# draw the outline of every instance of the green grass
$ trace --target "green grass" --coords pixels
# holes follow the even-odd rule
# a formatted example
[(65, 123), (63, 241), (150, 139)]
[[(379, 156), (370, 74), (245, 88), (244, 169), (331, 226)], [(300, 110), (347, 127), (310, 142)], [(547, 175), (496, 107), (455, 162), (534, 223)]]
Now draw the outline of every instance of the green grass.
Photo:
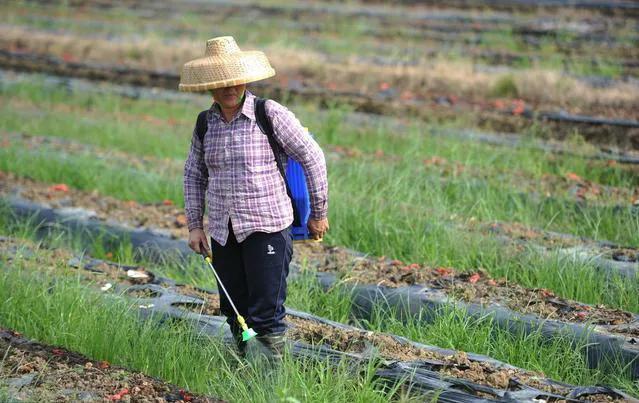
[[(190, 350), (201, 350), (198, 337), (184, 328), (158, 328), (147, 322), (139, 327), (128, 316), (126, 305), (113, 306), (81, 283), (74, 270), (67, 269), (65, 262), (51, 261), (47, 264), (33, 264), (28, 257), (10, 265), (0, 278), (0, 300), (5, 301), (0, 308), (0, 323), (52, 344), (60, 344), (98, 359), (102, 359), (149, 373), (196, 390), (224, 397), (248, 392), (254, 386), (252, 376), (260, 377), (242, 366), (240, 371), (248, 371), (247, 390), (233, 391), (221, 391), (219, 385), (201, 384), (212, 368), (216, 368), (218, 378), (230, 378), (229, 382), (239, 382), (232, 375), (238, 366), (227, 351), (214, 341), (207, 343), (203, 354), (209, 358), (210, 367), (204, 367), (200, 355)], [(622, 369), (614, 365), (601, 370), (588, 369), (582, 357), (583, 344), (572, 346), (559, 335), (548, 344), (537, 331), (527, 336), (522, 333), (510, 333), (495, 327), (489, 318), (472, 319), (460, 311), (441, 311), (433, 323), (427, 324), (417, 317), (400, 323), (397, 313), (379, 306), (371, 320), (362, 323), (368, 329), (393, 333), (415, 340), (438, 346), (485, 354), (524, 368), (541, 372), (558, 380), (580, 384), (608, 383), (637, 394), (637, 386), (628, 380)], [(338, 321), (348, 322), (351, 300), (345, 287), (337, 286), (325, 293), (311, 276), (305, 275), (290, 283), (287, 305)], [(46, 241), (47, 247), (79, 245), (81, 240), (53, 234)], [(185, 265), (181, 270), (197, 272), (182, 277), (199, 286), (210, 286), (208, 282), (203, 279), (197, 265)], [(122, 324), (109, 339), (113, 343), (107, 343), (100, 329), (108, 324)], [(277, 381), (269, 379), (256, 393), (266, 395), (279, 387), (270, 383), (284, 381), (277, 376)], [(147, 264), (148, 268), (157, 274), (172, 275), (176, 268)], [(302, 372), (293, 389), (293, 395), (299, 396), (298, 388), (307, 388), (306, 372)], [(352, 392), (366, 395), (377, 392), (369, 391), (366, 379), (353, 380), (364, 389)], [(307, 367), (309, 377), (327, 369), (320, 364)], [(26, 237), (34, 237), (34, 232), (25, 226), (12, 228)], [(286, 363), (294, 368), (286, 368), (284, 376), (299, 368), (296, 363)], [(161, 363), (165, 359), (170, 362), (177, 360), (176, 365), (168, 368)], [(186, 368), (181, 359), (185, 355), (184, 362), (193, 362), (196, 368)], [(353, 387), (349, 382), (337, 384), (339, 389)], [(10, 228), (5, 225), (0, 233), (7, 236)], [(326, 393), (321, 382), (319, 393)], [(163, 357), (159, 361), (150, 357)]]
[[(615, 167), (592, 168), (584, 159), (497, 148), (425, 135), (416, 128), (390, 135), (388, 128), (382, 127), (376, 130), (360, 130), (343, 122), (347, 112), (336, 105), (322, 122), (313, 109), (302, 105), (300, 115), (308, 117), (318, 141), (339, 145), (358, 145), (404, 155), (403, 160), (390, 164), (362, 159), (334, 161), (330, 165), (331, 201), (330, 216), (333, 227), (326, 240), (379, 256), (384, 255), (405, 260), (470, 269), (483, 267), (496, 276), (505, 276), (526, 286), (550, 288), (562, 296), (591, 303), (604, 303), (624, 309), (637, 310), (637, 298), (627, 291), (637, 284), (633, 282), (613, 287), (614, 293), (603, 292), (601, 277), (593, 275), (589, 268), (584, 272), (578, 263), (524, 260), (479, 234), (467, 234), (459, 229), (449, 228), (452, 216), (458, 217), (451, 221), (492, 220), (518, 221), (528, 225), (593, 238), (606, 239), (631, 246), (639, 244), (639, 218), (628, 209), (618, 211), (603, 207), (579, 208), (562, 200), (540, 199), (521, 194), (510, 182), (517, 183), (504, 172), (480, 178), (465, 174), (444, 180), (436, 173), (420, 168), (420, 161), (432, 154), (482, 169), (492, 166), (525, 171), (540, 177), (546, 173), (564, 174), (570, 172), (629, 188), (636, 179), (626, 171)], [(198, 107), (169, 102), (135, 101), (111, 95), (96, 96), (92, 94), (70, 95), (58, 90), (49, 90), (36, 83), (3, 86), (2, 96), (50, 105), (62, 104), (89, 109), (95, 127), (105, 127), (104, 131), (95, 136), (86, 136), (86, 128), (77, 126), (77, 113), (55, 113), (59, 120), (31, 119), (25, 124), (18, 116), (20, 107), (2, 109), (7, 119), (0, 122), (4, 130), (26, 130), (32, 134), (57, 135), (135, 154), (185, 158), (191, 127), (185, 123)], [(83, 190), (97, 189), (103, 194), (150, 203), (169, 198), (178, 205), (182, 204), (181, 177), (161, 171), (150, 171), (93, 158), (87, 155), (74, 156), (49, 152), (45, 149), (22, 150), (13, 145), (1, 150), (0, 168), (44, 181), (63, 182)], [(176, 130), (157, 141), (150, 124), (129, 125), (132, 118), (144, 115), (176, 121)], [(593, 285), (585, 290), (571, 285), (585, 283), (579, 279), (593, 280)], [(553, 269), (560, 266), (563, 276), (553, 276)], [(579, 275), (570, 277), (572, 270)], [(155, 142), (155, 148), (146, 147)]]
[(519, 91), (512, 75), (506, 75), (499, 78), (491, 89), (489, 95), (494, 97), (498, 97), (517, 98), (519, 95)]
[[(208, 101), (194, 101), (189, 103), (154, 100), (132, 100), (112, 94), (81, 93), (69, 94), (66, 90), (46, 85), (37, 79), (30, 83), (2, 84), (0, 92), (7, 106), (0, 112), (0, 130), (11, 132), (20, 131), (37, 135), (61, 137), (136, 154), (162, 157), (185, 158), (197, 112), (207, 107)], [(578, 157), (556, 155), (528, 149), (514, 149), (430, 135), (431, 131), (442, 127), (417, 123), (408, 124), (400, 130), (387, 124), (392, 120), (374, 119), (362, 126), (348, 122), (349, 107), (332, 103), (327, 113), (320, 112), (317, 107), (293, 98), (291, 108), (311, 130), (321, 144), (356, 148), (369, 154), (381, 149), (387, 154), (403, 156), (405, 160), (417, 163), (429, 157), (438, 156), (467, 165), (502, 172), (521, 172), (539, 179), (543, 174), (564, 175), (572, 171), (585, 179), (613, 186), (624, 187), (639, 186), (636, 172), (626, 170), (620, 165), (612, 166)], [(448, 123), (444, 127), (452, 128), (459, 127), (462, 122)], [(54, 110), (62, 104), (76, 110)], [(145, 122), (147, 117), (158, 120), (157, 124)]]
[[(351, 162), (338, 161), (333, 164), (330, 177), (336, 216), (345, 215), (339, 222), (353, 222), (348, 228), (338, 228), (335, 232), (336, 239), (379, 255), (394, 255), (401, 259), (430, 261), (436, 264), (450, 264), (450, 260), (443, 260), (440, 251), (429, 246), (441, 247), (443, 242), (427, 243), (424, 238), (438, 236), (431, 228), (449, 224), (449, 218), (455, 211), (467, 211), (466, 215), (482, 221), (517, 221), (531, 225), (593, 237), (607, 238), (631, 245), (638, 244), (638, 221), (631, 209), (617, 211), (606, 207), (579, 208), (561, 200), (543, 199), (539, 201), (516, 192), (502, 189), (503, 182), (485, 182), (463, 176), (443, 181), (435, 174), (423, 174), (422, 183), (416, 186), (412, 181), (415, 169), (402, 163), (392, 166), (363, 161)], [(104, 160), (83, 156), (76, 157), (47, 151), (24, 151), (13, 145), (0, 150), (6, 157), (0, 160), (0, 169), (48, 182), (65, 182), (79, 189), (93, 190), (122, 199), (133, 199), (143, 202), (171, 199), (178, 205), (183, 204), (180, 175), (157, 175), (153, 172), (111, 164)], [(361, 228), (370, 224), (359, 217), (376, 216), (379, 220), (373, 228)], [(400, 195), (402, 199), (392, 204), (387, 201), (386, 194)], [(360, 236), (374, 231), (381, 235), (374, 238)], [(420, 211), (429, 211), (428, 216), (420, 215)], [(377, 188), (375, 192), (370, 191), (371, 183)], [(421, 225), (409, 227), (408, 222)], [(455, 249), (445, 249), (455, 254)], [(444, 258), (455, 259), (450, 255)]]
[(28, 337), (50, 344), (58, 345), (86, 355), (96, 360), (104, 360), (152, 375), (195, 391), (233, 401), (296, 401), (291, 399), (322, 401), (387, 401), (395, 396), (396, 389), (383, 390), (381, 383), (373, 379), (374, 366), (363, 367), (361, 374), (353, 373), (348, 364), (332, 365), (328, 361), (296, 360), (287, 355), (282, 364), (275, 368), (261, 361), (248, 365), (235, 359), (216, 337), (204, 337), (191, 329), (187, 323), (160, 326), (157, 320), (138, 322), (134, 308), (123, 302), (112, 301), (100, 294), (87, 290), (86, 285), (73, 280), (42, 276), (36, 272), (30, 274), (27, 265), (17, 262), (12, 268), (0, 274), (0, 324), (24, 333)]
[(73, 156), (45, 150), (26, 151), (16, 146), (0, 148), (0, 170), (11, 172), (45, 182), (65, 183), (75, 188), (87, 191), (96, 190), (105, 195), (111, 195), (126, 200), (135, 200), (141, 202), (156, 202), (168, 199), (179, 205), (183, 204), (182, 184), (180, 177), (164, 175), (136, 168), (113, 164), (106, 160), (97, 159), (90, 156)]

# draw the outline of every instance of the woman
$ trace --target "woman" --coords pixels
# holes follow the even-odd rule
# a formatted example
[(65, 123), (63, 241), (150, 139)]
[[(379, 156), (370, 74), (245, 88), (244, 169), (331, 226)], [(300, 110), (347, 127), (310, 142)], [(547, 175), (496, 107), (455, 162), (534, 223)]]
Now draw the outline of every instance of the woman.
[[(240, 50), (232, 37), (218, 37), (207, 41), (205, 57), (184, 64), (179, 89), (185, 91), (210, 91), (214, 101), (206, 116), (207, 129), (201, 141), (195, 129), (184, 171), (184, 186), (185, 208), (189, 232), (189, 245), (196, 253), (212, 253), (214, 266), (240, 313), (257, 333), (257, 338), (274, 356), (280, 356), (285, 340), (284, 304), (286, 297), (286, 279), (292, 254), (292, 241), (290, 226), (293, 221), (292, 205), (267, 137), (256, 123), (254, 95), (246, 89), (246, 84), (273, 76), (275, 72), (262, 52)], [(325, 158), (321, 149), (290, 111), (276, 102), (267, 100), (266, 111), (274, 130), (274, 137), (285, 153), (300, 162), (306, 174), (311, 206), (308, 228), (314, 238), (321, 239), (329, 228), (327, 216), (327, 199), (328, 189)], [(244, 354), (246, 343), (241, 341), (241, 332), (228, 300), (221, 292), (220, 305), (235, 337), (240, 354)], [(208, 209), (208, 231), (211, 236), (210, 249), (203, 227), (205, 196)]]

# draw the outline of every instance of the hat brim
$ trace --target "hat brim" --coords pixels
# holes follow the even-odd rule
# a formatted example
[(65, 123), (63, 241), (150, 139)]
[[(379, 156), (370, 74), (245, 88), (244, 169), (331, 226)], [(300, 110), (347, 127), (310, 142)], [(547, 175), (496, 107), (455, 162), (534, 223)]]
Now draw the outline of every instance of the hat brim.
[(265, 79), (274, 76), (275, 71), (262, 51), (244, 51), (220, 56), (199, 58), (186, 63), (182, 69), (179, 91), (197, 92), (248, 83)]
[(270, 69), (270, 71), (266, 71), (260, 74), (235, 78), (195, 84), (179, 84), (179, 90), (185, 92), (200, 92), (220, 88), (234, 86), (259, 81), (275, 76), (275, 72), (274, 69)]

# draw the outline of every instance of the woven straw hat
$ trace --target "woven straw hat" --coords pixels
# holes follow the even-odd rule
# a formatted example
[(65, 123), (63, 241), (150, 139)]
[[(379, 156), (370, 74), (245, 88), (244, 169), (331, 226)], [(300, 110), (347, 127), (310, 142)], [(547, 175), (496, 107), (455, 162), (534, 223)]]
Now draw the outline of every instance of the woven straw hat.
[(179, 90), (183, 91), (194, 92), (243, 84), (261, 80), (274, 76), (275, 72), (264, 53), (259, 51), (241, 51), (232, 36), (225, 36), (209, 39), (206, 44), (205, 57), (200, 58), (190, 61), (183, 66)]

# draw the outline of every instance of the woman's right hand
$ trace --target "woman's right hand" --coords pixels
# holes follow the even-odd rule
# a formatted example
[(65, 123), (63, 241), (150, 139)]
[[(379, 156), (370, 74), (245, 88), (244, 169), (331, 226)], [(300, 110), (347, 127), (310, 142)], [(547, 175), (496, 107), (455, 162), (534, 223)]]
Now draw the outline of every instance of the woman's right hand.
[(210, 249), (205, 232), (204, 233), (203, 229), (195, 228), (189, 232), (189, 241), (188, 243), (190, 248), (194, 251), (199, 254), (205, 254), (210, 256)]

